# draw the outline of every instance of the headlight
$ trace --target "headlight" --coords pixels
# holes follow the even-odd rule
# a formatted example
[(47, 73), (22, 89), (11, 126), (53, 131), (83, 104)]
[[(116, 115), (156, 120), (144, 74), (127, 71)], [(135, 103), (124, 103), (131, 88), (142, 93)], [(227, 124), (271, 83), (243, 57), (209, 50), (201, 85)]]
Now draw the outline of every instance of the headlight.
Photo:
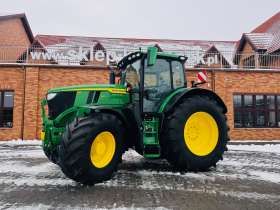
[(47, 95), (47, 99), (48, 101), (53, 99), (57, 94), (58, 93), (50, 93), (48, 94)]

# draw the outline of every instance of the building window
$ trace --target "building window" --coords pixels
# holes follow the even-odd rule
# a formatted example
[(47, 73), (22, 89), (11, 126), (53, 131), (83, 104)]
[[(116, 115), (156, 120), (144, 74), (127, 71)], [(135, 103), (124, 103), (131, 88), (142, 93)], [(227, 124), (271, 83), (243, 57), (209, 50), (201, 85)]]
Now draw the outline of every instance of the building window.
[(263, 128), (280, 127), (280, 95), (268, 94), (265, 95), (261, 94), (233, 94), (234, 116), (234, 127), (239, 128)]
[(9, 128), (13, 127), (13, 116), (14, 98), (14, 91), (1, 91), (0, 89), (0, 128)]

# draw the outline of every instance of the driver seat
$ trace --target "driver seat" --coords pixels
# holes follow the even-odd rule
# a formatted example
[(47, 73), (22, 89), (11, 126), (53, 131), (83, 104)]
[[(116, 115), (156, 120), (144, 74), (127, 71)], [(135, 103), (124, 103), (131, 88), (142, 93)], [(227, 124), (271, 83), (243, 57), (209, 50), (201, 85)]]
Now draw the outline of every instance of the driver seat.
[(139, 86), (139, 78), (136, 70), (133, 66), (129, 66), (127, 69), (126, 74), (126, 79), (127, 83), (133, 87), (135, 87)]

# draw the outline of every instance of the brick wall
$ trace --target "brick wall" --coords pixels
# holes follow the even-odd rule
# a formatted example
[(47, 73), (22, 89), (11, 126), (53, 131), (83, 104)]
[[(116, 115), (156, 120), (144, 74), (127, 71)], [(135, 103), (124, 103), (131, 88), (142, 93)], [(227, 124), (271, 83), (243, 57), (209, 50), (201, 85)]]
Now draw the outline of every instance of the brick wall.
[(0, 128), (0, 140), (15, 139), (35, 139), (39, 137), (41, 128), (40, 105), (40, 101), (45, 95), (48, 89), (55, 87), (72, 85), (85, 84), (108, 83), (108, 71), (104, 69), (89, 68), (87, 67), (80, 68), (42, 67), (36, 66), (22, 67), (18, 67), (15, 65), (6, 66), (0, 65), (0, 90), (15, 90), (14, 101), (13, 128)]
[(23, 68), (19, 67), (8, 67), (2, 66), (0, 69), (0, 90), (14, 90), (14, 100), (13, 121), (13, 128), (0, 128), (0, 140), (7, 139), (17, 139), (22, 138), (22, 122), (23, 124), (22, 117), (23, 111), (24, 79), (24, 72)]
[(5, 45), (22, 46), (27, 46), (31, 43), (30, 42), (27, 35), (20, 18), (14, 18), (16, 19), (12, 19), (1, 21), (0, 22), (0, 39), (1, 43), (5, 43)]
[(37, 129), (38, 125), (37, 116), (39, 112), (38, 108), (39, 100), (38, 96), (39, 94), (39, 82), (40, 84), (39, 77), (39, 68), (37, 67), (27, 67), (26, 69), (25, 92), (24, 115), (23, 138), (26, 139), (35, 139), (36, 137)]
[[(15, 19), (11, 19), (0, 21), (0, 45), (3, 45), (0, 49), (0, 60), (5, 60), (6, 62), (11, 61), (15, 61), (26, 49), (30, 44), (30, 41), (23, 26), (23, 24), (20, 18), (13, 18)], [(2, 47), (5, 46), (7, 47)]]
[[(15, 65), (7, 66), (0, 66), (0, 90), (11, 89), (15, 91), (14, 106), (14, 124), (13, 128), (0, 128), (0, 140), (12, 139), (16, 139), (24, 137), (24, 139), (34, 139), (39, 137), (41, 128), (40, 107), (40, 101), (45, 95), (48, 89), (54, 87), (81, 84), (85, 84), (108, 83), (108, 71), (105, 69), (99, 69), (88, 66), (76, 67), (37, 66), (29, 66), (25, 67), (27, 73), (24, 73), (24, 67), (19, 67)], [(244, 71), (240, 70), (208, 70), (208, 83), (202, 87), (214, 90), (225, 102), (228, 108), (228, 123), (231, 129), (230, 132), (231, 139), (241, 139), (266, 140), (279, 139), (280, 133), (280, 128), (234, 128), (233, 103), (233, 93), (280, 93), (280, 71), (258, 71), (248, 70)], [(191, 80), (196, 80), (197, 70), (187, 70), (186, 74), (189, 87)], [(25, 94), (25, 103), (22, 102)], [(24, 113), (24, 121), (22, 117)], [(23, 108), (25, 111), (23, 114)]]

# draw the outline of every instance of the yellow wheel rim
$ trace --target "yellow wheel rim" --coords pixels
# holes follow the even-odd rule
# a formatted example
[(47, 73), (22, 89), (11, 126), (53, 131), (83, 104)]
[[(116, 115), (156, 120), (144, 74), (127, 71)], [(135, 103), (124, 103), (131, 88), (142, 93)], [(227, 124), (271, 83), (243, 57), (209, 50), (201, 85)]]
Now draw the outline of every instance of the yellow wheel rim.
[(114, 137), (112, 133), (108, 131), (104, 131), (104, 132), (99, 133), (95, 138), (92, 143), (90, 151), (90, 158), (93, 165), (98, 168), (102, 168), (108, 165), (111, 161), (114, 155), (116, 147), (116, 142)]
[(211, 153), (215, 148), (218, 142), (219, 133), (217, 124), (214, 118), (209, 114), (205, 112), (197, 112), (193, 114), (187, 119), (187, 120), (185, 124), (184, 131), (184, 137), (185, 143), (189, 150), (194, 154), (200, 156), (205, 156)]

